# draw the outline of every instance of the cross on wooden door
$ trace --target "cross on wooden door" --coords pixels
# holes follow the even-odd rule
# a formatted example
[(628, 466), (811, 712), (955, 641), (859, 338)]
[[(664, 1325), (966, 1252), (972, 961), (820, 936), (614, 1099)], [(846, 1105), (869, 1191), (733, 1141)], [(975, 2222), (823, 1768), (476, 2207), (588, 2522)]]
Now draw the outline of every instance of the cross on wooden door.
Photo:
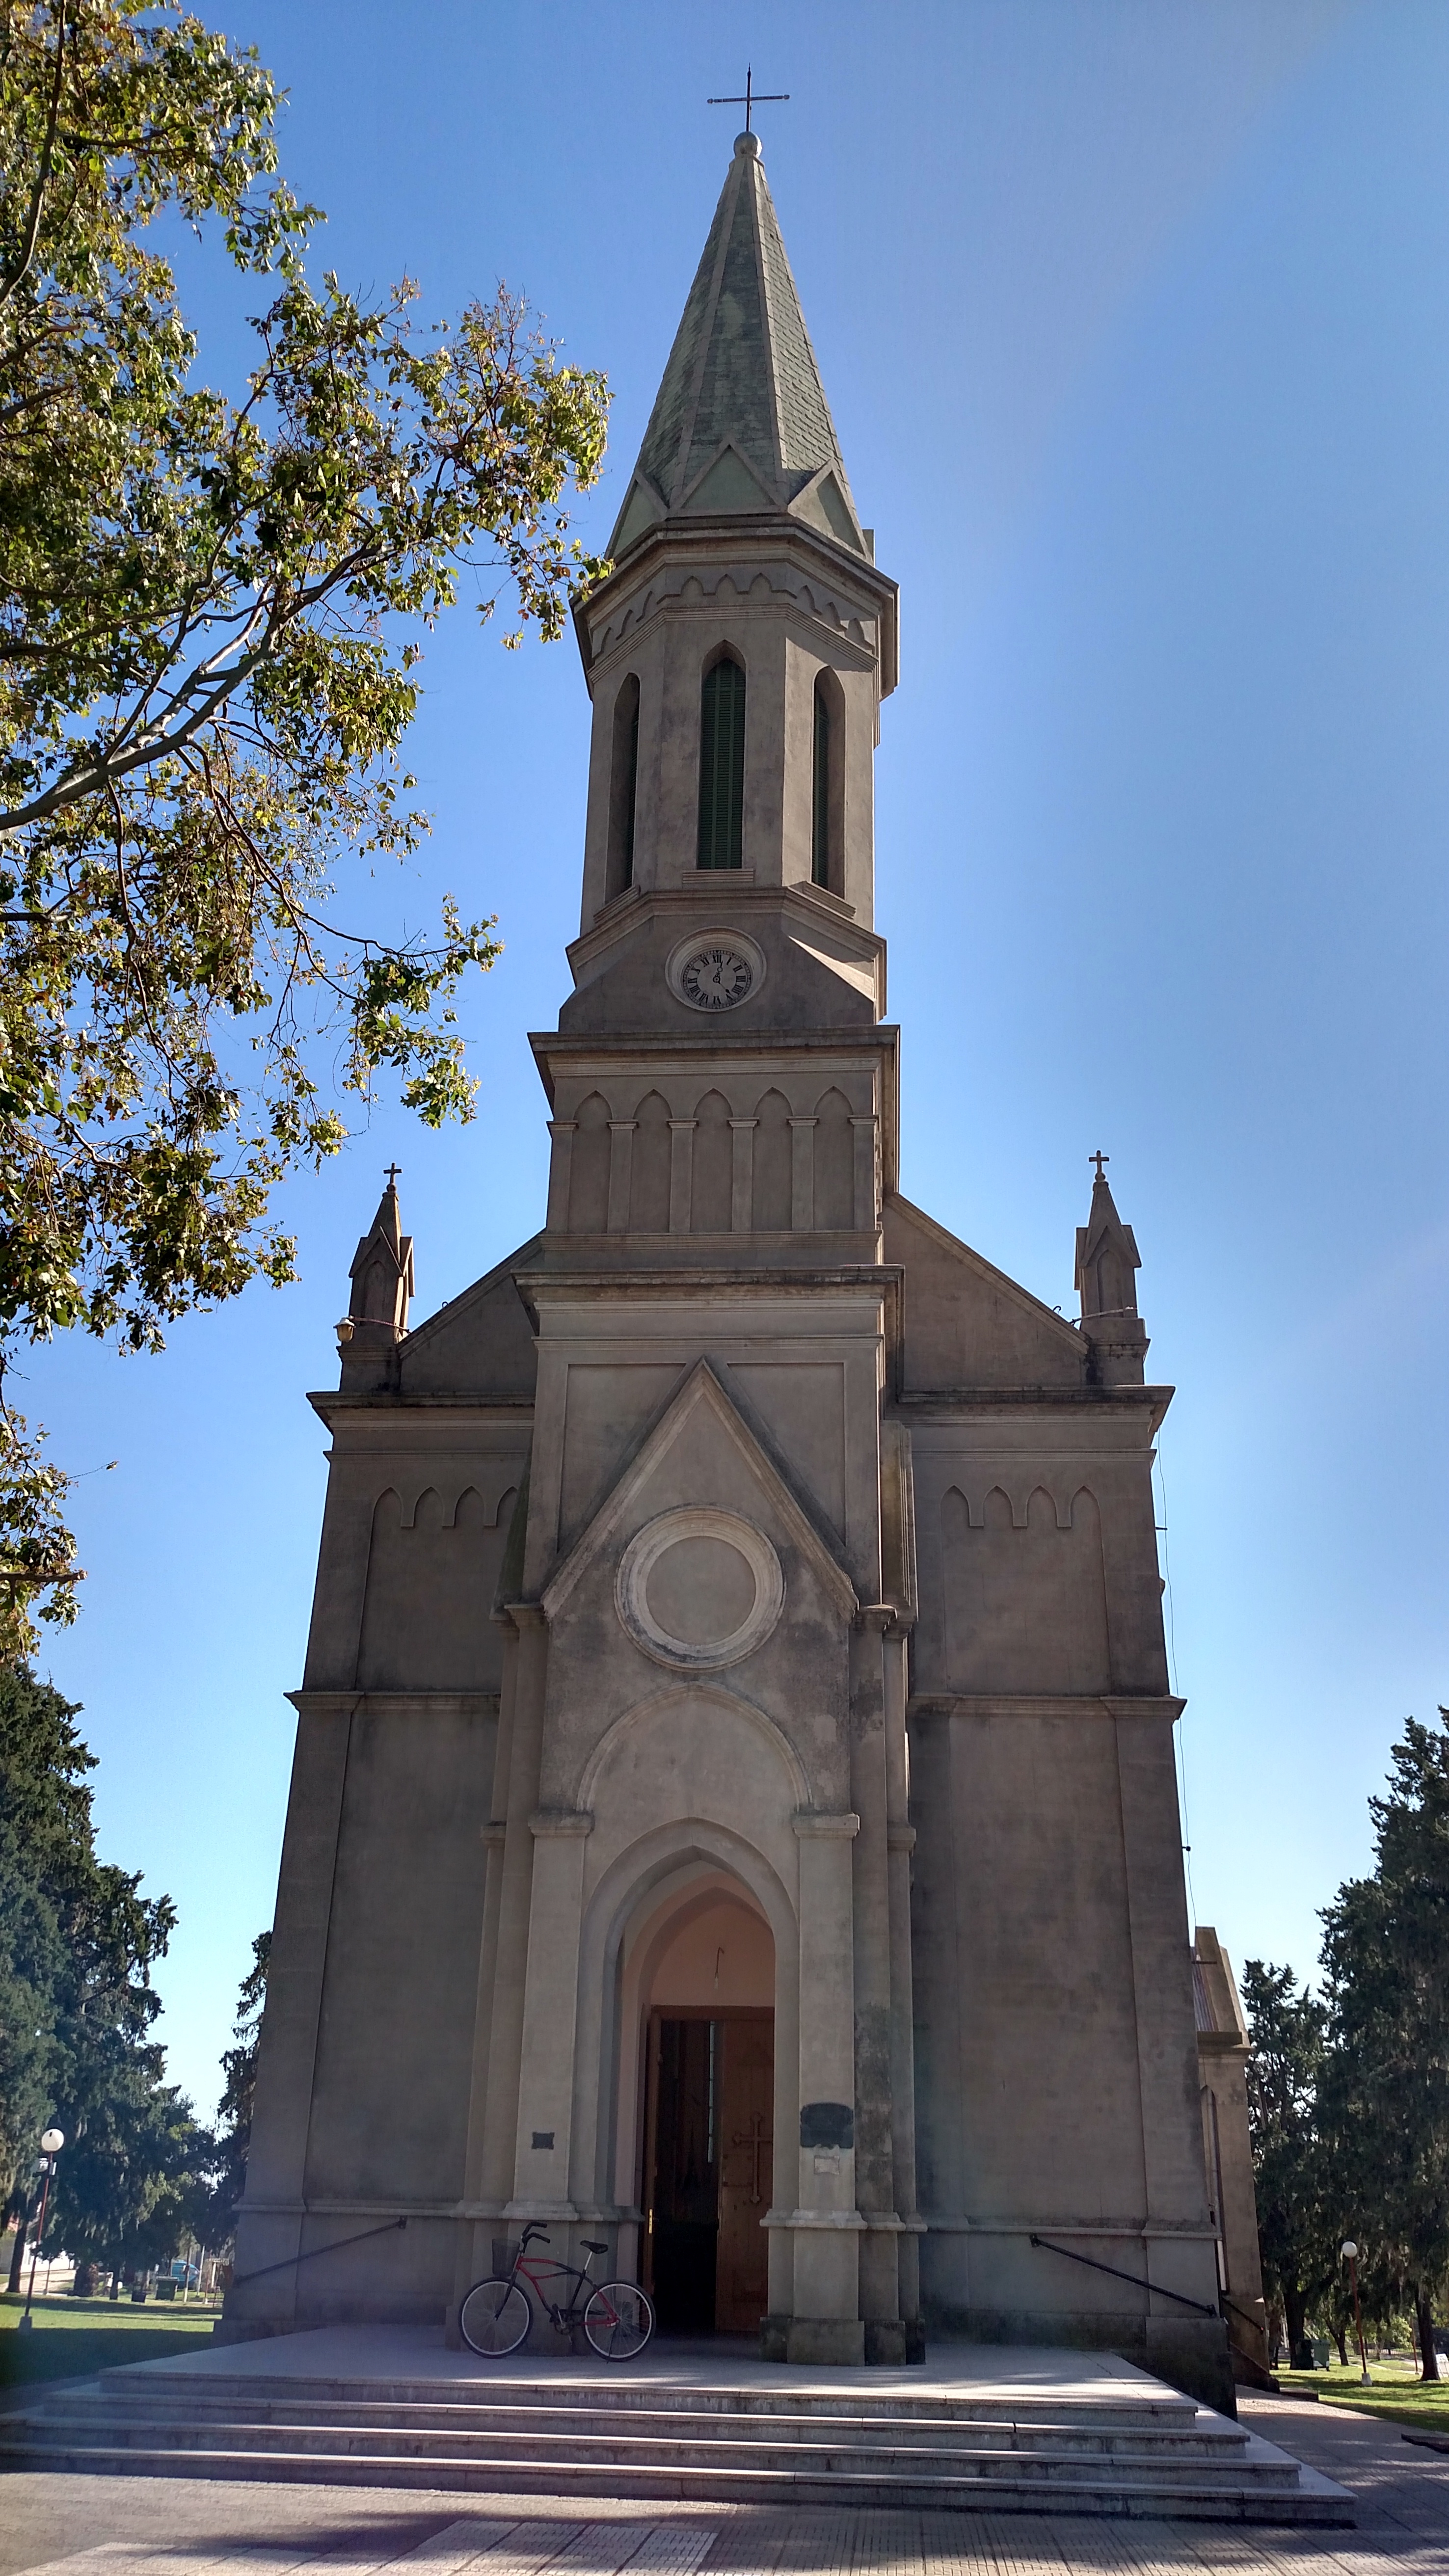
[(766, 2143), (763, 2134), (764, 2124), (763, 2115), (757, 2111), (752, 2117), (749, 2131), (732, 2133), (732, 2144), (749, 2150), (751, 2157), (750, 2187), (746, 2196), (747, 2206), (759, 2206), (763, 2195), (760, 2190), (761, 2162)]

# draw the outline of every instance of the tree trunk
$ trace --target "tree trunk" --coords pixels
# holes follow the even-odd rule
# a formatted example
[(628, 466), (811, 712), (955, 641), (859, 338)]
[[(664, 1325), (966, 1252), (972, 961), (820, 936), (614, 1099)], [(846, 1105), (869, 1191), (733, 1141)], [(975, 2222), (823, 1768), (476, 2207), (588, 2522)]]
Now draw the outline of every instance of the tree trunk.
[(1297, 2284), (1284, 2281), (1283, 2292), (1289, 2353), (1289, 2368), (1310, 2369), (1314, 2368), (1314, 2356), (1306, 2335), (1306, 2299)]
[(15, 2239), (9, 2272), (8, 2289), (10, 2295), (18, 2295), (22, 2285), (22, 2272), (27, 2234), (28, 2203), (17, 2218)]
[(1345, 2324), (1339, 2323), (1334, 2330), (1340, 2362), (1344, 2368), (1348, 2367), (1349, 2360), (1346, 2337), (1347, 2329)]
[(1420, 2285), (1416, 2293), (1416, 2313), (1421, 2359), (1421, 2376), (1424, 2381), (1437, 2381), (1442, 2377), (1434, 2337), (1433, 2306), (1432, 2292)]

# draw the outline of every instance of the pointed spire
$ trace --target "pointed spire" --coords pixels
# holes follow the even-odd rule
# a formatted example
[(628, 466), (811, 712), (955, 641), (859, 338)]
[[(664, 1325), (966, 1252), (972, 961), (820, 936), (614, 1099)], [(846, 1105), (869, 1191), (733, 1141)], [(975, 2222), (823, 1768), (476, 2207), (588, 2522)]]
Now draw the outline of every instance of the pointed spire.
[(1075, 1284), (1080, 1296), (1081, 1330), (1094, 1351), (1094, 1373), (1099, 1384), (1142, 1383), (1148, 1339), (1138, 1315), (1135, 1274), (1141, 1263), (1132, 1229), (1120, 1220), (1104, 1168), (1110, 1158), (1099, 1151), (1088, 1158), (1096, 1165), (1088, 1224), (1076, 1230)]
[(867, 553), (825, 393), (763, 171), (759, 136), (749, 131), (736, 138), (733, 158), (609, 549), (617, 557), (664, 517), (788, 511), (861, 556)]
[(345, 1339), (352, 1342), (362, 1327), (366, 1341), (400, 1340), (406, 1332), (409, 1300), (414, 1292), (413, 1239), (402, 1234), (396, 1181), (399, 1166), (388, 1166), (385, 1187), (370, 1231), (360, 1240), (350, 1273), (351, 1291)]

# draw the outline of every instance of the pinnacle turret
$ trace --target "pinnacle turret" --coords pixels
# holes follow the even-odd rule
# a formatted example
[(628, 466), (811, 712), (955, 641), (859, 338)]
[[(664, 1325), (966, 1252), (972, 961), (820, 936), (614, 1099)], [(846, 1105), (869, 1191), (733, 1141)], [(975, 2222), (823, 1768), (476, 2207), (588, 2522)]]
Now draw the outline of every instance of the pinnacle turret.
[(609, 550), (617, 559), (663, 518), (789, 512), (860, 556), (870, 552), (856, 513), (824, 389), (762, 166), (759, 135), (746, 131), (739, 138)]
[(389, 1167), (386, 1185), (370, 1230), (360, 1241), (350, 1271), (351, 1290), (346, 1326), (339, 1329), (348, 1343), (360, 1338), (370, 1344), (398, 1341), (406, 1333), (409, 1302), (414, 1290), (413, 1237), (401, 1234), (395, 1165)]
[(1096, 1166), (1088, 1224), (1076, 1230), (1075, 1282), (1080, 1298), (1081, 1331), (1093, 1350), (1094, 1376), (1103, 1384), (1142, 1383), (1148, 1339), (1138, 1315), (1135, 1274), (1141, 1263), (1132, 1229), (1121, 1221), (1104, 1171), (1108, 1156), (1098, 1153), (1089, 1158)]

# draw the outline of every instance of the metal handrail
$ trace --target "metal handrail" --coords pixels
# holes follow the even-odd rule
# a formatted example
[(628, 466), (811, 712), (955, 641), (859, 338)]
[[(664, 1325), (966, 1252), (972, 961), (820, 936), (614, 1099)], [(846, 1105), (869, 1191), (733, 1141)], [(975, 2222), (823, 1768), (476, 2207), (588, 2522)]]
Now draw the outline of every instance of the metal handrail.
[(310, 2249), (248, 2274), (234, 2277), (230, 2287), (235, 2289), (284, 2269), (293, 2268), (305, 2262), (384, 2233), (395, 2232), (406, 2227), (409, 2222), (405, 2215), (375, 2228)]
[(1131, 2274), (1067, 2247), (1031, 2234), (1028, 2241), (1034, 2247), (1053, 2251), (1064, 2257), (1146, 2290), (1149, 2294), (1167, 2298), (1202, 2315), (1217, 2318), (1220, 2311), (1140, 2276)]

